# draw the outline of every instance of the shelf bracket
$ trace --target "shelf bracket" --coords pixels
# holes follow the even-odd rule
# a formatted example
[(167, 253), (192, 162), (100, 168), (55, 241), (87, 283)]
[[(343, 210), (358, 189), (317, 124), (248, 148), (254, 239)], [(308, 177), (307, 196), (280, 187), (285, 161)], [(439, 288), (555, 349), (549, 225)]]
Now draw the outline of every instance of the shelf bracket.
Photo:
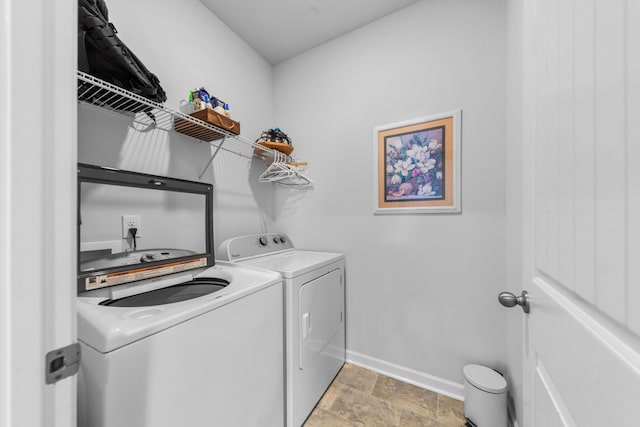
[(218, 153), (222, 146), (226, 140), (226, 135), (218, 145), (210, 158), (204, 168), (200, 174), (198, 178), (201, 179), (204, 175), (206, 171)]

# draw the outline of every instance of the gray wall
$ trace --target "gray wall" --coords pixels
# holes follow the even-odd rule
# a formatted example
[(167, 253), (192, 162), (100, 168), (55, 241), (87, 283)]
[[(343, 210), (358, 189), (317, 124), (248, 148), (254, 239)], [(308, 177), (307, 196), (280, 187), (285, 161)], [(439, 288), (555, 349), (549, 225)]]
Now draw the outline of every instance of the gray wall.
[[(149, 11), (149, 3), (109, 0), (111, 17), (124, 41), (160, 79), (170, 98), (166, 104), (174, 108), (192, 87), (202, 85), (231, 104), (232, 116), (242, 123), (242, 136), (254, 140), (263, 129), (279, 126), (294, 140), (294, 155), (307, 162), (316, 187), (308, 191), (291, 190), (255, 182), (264, 167), (261, 160), (221, 153), (202, 180), (215, 184), (215, 230), (217, 243), (230, 236), (268, 231), (285, 231), (298, 247), (344, 252), (347, 258), (347, 313), (349, 358), (356, 362), (457, 397), (462, 395), (462, 365), (480, 362), (504, 370), (506, 365), (505, 313), (495, 300), (505, 281), (505, 0), (421, 1), (399, 12), (272, 68), (196, 0), (153, 2), (153, 26), (163, 30), (150, 32), (138, 19)], [(462, 108), (462, 214), (374, 216), (372, 211), (374, 174), (372, 153), (373, 127)], [(173, 133), (137, 131), (128, 120), (80, 106), (79, 113), (79, 161), (197, 180), (211, 153), (210, 147)]]
[[(348, 347), (351, 360), (457, 396), (462, 392), (462, 365), (473, 362), (504, 369), (506, 360), (504, 309), (496, 303), (496, 295), (504, 287), (505, 269), (505, 0), (478, 1), (436, 1), (422, 1), (397, 13), (294, 58), (275, 67), (276, 119), (294, 140), (298, 156), (311, 162), (309, 169), (317, 186), (306, 194), (279, 193), (276, 227), (290, 234), (298, 246), (345, 252), (347, 261)], [(375, 177), (372, 158), (373, 130), (376, 126), (458, 109), (462, 109), (462, 214), (434, 215), (373, 216), (372, 191)]]

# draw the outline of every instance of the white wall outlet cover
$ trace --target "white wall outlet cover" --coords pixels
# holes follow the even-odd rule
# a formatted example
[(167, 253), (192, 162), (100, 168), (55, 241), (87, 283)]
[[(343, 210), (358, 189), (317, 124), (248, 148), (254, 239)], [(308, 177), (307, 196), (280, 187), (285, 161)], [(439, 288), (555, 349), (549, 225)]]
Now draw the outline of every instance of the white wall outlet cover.
[(125, 239), (131, 237), (129, 229), (133, 228), (137, 228), (136, 239), (142, 237), (142, 232), (141, 215), (122, 215), (122, 238)]

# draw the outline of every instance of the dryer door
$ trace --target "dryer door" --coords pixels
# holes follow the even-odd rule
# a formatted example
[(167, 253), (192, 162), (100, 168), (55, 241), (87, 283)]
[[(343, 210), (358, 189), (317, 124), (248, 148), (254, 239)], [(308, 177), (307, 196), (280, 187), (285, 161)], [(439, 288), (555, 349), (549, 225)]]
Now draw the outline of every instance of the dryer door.
[(343, 328), (343, 306), (344, 296), (341, 281), (341, 269), (336, 269), (303, 285), (299, 291), (300, 355), (299, 369), (303, 370), (311, 366), (316, 358), (321, 355), (328, 358), (343, 357), (344, 349), (344, 343), (342, 339), (332, 342), (340, 333)]

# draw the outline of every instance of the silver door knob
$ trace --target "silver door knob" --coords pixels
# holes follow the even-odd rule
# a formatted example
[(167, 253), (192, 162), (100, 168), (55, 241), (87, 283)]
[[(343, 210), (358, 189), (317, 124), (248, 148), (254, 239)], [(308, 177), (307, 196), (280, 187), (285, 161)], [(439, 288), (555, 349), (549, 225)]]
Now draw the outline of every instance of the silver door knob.
[(501, 292), (498, 297), (498, 301), (505, 307), (513, 307), (517, 305), (521, 306), (525, 313), (530, 313), (530, 308), (528, 292), (523, 290), (520, 296), (517, 296), (510, 292)]

